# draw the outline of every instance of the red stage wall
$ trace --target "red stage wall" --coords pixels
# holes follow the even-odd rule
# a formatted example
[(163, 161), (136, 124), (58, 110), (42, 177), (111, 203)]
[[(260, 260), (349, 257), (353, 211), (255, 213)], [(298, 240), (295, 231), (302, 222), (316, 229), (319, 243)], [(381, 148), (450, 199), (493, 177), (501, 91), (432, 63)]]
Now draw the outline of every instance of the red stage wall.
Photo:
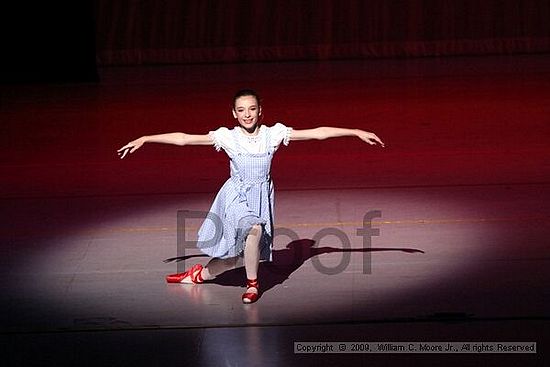
[(546, 0), (468, 0), (464, 1), (446, 0), (379, 0), (373, 1), (351, 0), (336, 1), (324, 0), (253, 0), (241, 1), (207, 0), (119, 0), (96, 0), (95, 5), (97, 32), (97, 57), (100, 65), (123, 65), (185, 63), (330, 59), (340, 58), (391, 57), (411, 57), (449, 55), (472, 55), (550, 52), (550, 2)]

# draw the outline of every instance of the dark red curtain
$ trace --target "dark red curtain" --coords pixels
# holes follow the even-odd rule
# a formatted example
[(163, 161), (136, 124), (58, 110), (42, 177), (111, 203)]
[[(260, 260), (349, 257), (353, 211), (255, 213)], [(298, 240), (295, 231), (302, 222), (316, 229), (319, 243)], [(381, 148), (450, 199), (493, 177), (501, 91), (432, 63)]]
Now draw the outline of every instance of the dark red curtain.
[(469, 0), (465, 1), (445, 0), (412, 0), (408, 1), (388, 0), (363, 1), (359, 0), (247, 0), (243, 1), (217, 0), (117, 0), (96, 0), (96, 34), (98, 62), (103, 65), (261, 61), (380, 57), (412, 57), (446, 55), (470, 55), (549, 52), (550, 48), (550, 0)]
[(95, 33), (93, 13), (94, 7), (94, 0), (55, 0), (30, 2), (18, 1), (4, 1), (0, 3), (0, 42), (2, 55), (0, 59), (0, 84), (9, 83), (76, 82), (93, 82), (98, 80), (96, 64)]

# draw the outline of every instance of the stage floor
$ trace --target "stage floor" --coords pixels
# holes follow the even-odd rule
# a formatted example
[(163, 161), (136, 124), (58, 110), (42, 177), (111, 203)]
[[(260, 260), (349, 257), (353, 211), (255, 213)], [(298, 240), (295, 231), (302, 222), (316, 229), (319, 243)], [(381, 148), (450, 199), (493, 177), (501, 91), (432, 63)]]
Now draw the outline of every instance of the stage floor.
[[(531, 56), (232, 65), (201, 65), (102, 69), (100, 84), (2, 86), (0, 117), (3, 127), (0, 166), (2, 174), (2, 343), (7, 346), (9, 365), (205, 365), (212, 366), (341, 365), (358, 362), (367, 365), (508, 365), (541, 365), (549, 351), (550, 257), (550, 55)], [(266, 125), (279, 120), (298, 129), (319, 126), (356, 127), (376, 132), (388, 147), (372, 147), (350, 138), (292, 143), (279, 149), (272, 168), (276, 191), (276, 233), (273, 263), (261, 263), (262, 297), (253, 305), (242, 305), (244, 269), (237, 269), (201, 286), (165, 284), (164, 275), (207, 259), (194, 249), (185, 248), (185, 261), (165, 261), (182, 254), (181, 238), (193, 240), (200, 220), (189, 219), (184, 230), (176, 224), (178, 213), (205, 211), (228, 174), (227, 157), (210, 147), (147, 146), (121, 162), (115, 150), (140, 135), (176, 131), (203, 133), (223, 125), (231, 127), (230, 103), (233, 92), (242, 87), (255, 87), (263, 95)], [(537, 342), (538, 354), (294, 354), (295, 341), (334, 342)]]

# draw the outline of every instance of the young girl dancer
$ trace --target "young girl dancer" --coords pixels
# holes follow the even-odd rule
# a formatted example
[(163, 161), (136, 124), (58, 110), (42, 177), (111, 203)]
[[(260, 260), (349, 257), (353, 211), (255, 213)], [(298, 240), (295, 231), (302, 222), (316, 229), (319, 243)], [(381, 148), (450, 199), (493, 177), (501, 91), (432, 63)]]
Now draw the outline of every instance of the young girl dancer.
[(259, 285), (257, 277), (260, 260), (271, 260), (271, 255), (274, 229), (273, 222), (274, 215), (273, 187), (270, 175), (271, 159), (281, 143), (288, 146), (289, 141), (314, 139), (321, 140), (334, 137), (355, 136), (371, 145), (377, 144), (384, 146), (383, 142), (374, 134), (363, 130), (328, 127), (323, 127), (301, 130), (296, 130), (279, 123), (269, 127), (260, 124), (262, 113), (261, 99), (254, 90), (246, 89), (237, 92), (233, 99), (232, 114), (239, 125), (231, 129), (222, 127), (203, 135), (191, 135), (180, 132), (140, 137), (117, 150), (122, 159), (129, 153), (133, 153), (145, 143), (159, 143), (179, 145), (213, 145), (217, 151), (223, 149), (230, 158), (230, 177), (221, 188), (214, 200), (207, 219), (199, 229), (197, 247), (212, 258), (205, 267), (197, 263), (184, 273), (171, 274), (166, 277), (168, 283), (184, 283), (199, 284), (237, 266), (238, 259), (243, 256), (247, 279), (246, 291), (242, 296), (243, 303), (254, 303), (259, 297)]

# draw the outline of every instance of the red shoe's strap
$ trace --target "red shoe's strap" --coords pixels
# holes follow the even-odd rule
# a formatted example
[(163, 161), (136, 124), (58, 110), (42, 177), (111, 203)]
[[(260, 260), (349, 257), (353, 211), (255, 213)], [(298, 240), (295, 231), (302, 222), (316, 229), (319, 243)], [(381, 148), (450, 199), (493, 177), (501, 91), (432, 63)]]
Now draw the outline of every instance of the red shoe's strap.
[(258, 284), (258, 279), (247, 279), (247, 288), (257, 288), (258, 290), (259, 282)]
[(203, 266), (200, 264), (195, 264), (190, 270), (190, 274), (191, 278), (194, 283), (203, 283), (204, 281), (204, 279), (202, 277), (202, 272)]

